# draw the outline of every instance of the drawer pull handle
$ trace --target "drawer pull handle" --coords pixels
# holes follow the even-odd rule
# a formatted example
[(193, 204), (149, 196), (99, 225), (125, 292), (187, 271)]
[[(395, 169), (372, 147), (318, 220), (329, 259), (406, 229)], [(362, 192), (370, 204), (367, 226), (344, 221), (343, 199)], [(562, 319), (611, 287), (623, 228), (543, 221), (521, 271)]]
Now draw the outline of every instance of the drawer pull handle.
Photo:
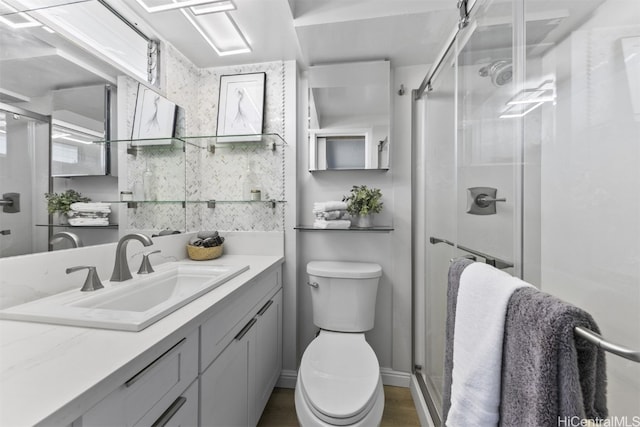
[(254, 318), (249, 322), (247, 323), (240, 332), (236, 335), (234, 339), (240, 341), (253, 326), (257, 321), (258, 320)]
[(125, 382), (125, 387), (130, 387), (138, 381), (164, 358), (178, 349), (186, 340), (186, 338), (185, 337), (152, 362), (131, 378)]
[(259, 311), (257, 314), (257, 316), (262, 316), (269, 308), (273, 303), (273, 300), (269, 300)]
[(171, 419), (180, 409), (186, 402), (187, 398), (183, 396), (179, 396), (170, 406), (156, 421), (151, 427), (162, 427), (166, 426)]

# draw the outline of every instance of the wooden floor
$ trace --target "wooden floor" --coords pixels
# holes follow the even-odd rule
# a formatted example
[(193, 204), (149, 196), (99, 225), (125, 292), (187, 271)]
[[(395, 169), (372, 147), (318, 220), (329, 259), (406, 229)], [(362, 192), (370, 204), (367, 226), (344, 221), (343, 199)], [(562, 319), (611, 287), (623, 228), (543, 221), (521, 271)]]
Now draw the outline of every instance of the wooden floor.
[[(416, 412), (410, 392), (408, 388), (388, 386), (384, 386), (385, 400), (385, 406), (383, 416), (381, 423), (382, 427), (400, 426), (405, 427), (420, 426), (419, 420)], [(275, 388), (273, 392), (258, 424), (259, 427), (295, 427), (299, 426), (296, 415), (294, 401), (294, 389)]]

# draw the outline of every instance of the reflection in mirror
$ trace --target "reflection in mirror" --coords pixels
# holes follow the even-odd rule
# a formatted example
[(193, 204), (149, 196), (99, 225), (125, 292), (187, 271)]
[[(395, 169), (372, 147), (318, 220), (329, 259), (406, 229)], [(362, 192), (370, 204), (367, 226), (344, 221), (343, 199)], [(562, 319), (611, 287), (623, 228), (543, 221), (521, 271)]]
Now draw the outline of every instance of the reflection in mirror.
[[(112, 224), (107, 227), (74, 227), (58, 224), (56, 220), (48, 215), (45, 194), (51, 192), (62, 193), (72, 188), (95, 201), (118, 200), (118, 180), (106, 150), (108, 144), (96, 144), (92, 141), (109, 139), (109, 115), (115, 108), (115, 78), (123, 73), (117, 61), (99, 54), (100, 48), (118, 50), (107, 41), (116, 39), (110, 31), (125, 31), (119, 27), (109, 27), (111, 16), (102, 18), (104, 14), (113, 15), (98, 2), (33, 1), (21, 3), (35, 5), (37, 10), (23, 14), (1, 15), (8, 19), (29, 17), (39, 24), (27, 27), (14, 28), (5, 21), (0, 22), (0, 102), (7, 113), (3, 115), (0, 163), (0, 191), (21, 193), (21, 213), (0, 213), (0, 249), (2, 257), (69, 248), (66, 244), (49, 245), (49, 238), (60, 231), (72, 231), (80, 236), (85, 246), (118, 241), (117, 216), (111, 215)], [(139, 61), (139, 55), (131, 55), (131, 63), (144, 62), (143, 72), (146, 78), (146, 41), (139, 37), (135, 46), (144, 44), (144, 61)], [(78, 26), (92, 26), (91, 38), (78, 39), (84, 34)], [(89, 43), (99, 35), (106, 41), (94, 49)], [(30, 159), (13, 160), (23, 152), (32, 154)], [(39, 118), (27, 126), (29, 116)], [(19, 111), (20, 122), (15, 120), (14, 111)], [(39, 8), (46, 3), (56, 7)], [(87, 18), (87, 11), (97, 12)]]
[(0, 257), (21, 255), (47, 250), (48, 233), (46, 229), (34, 227), (35, 222), (47, 222), (47, 214), (45, 201), (43, 195), (49, 188), (48, 168), (49, 154), (48, 145), (50, 128), (49, 117), (36, 114), (5, 104), (0, 103), (0, 195), (11, 193), (19, 194), (19, 209), (10, 210), (4, 204), (0, 209)]
[(108, 174), (108, 155), (106, 144), (98, 144), (94, 141), (109, 140), (111, 117), (110, 107), (112, 90), (109, 85), (96, 85), (94, 86), (77, 87), (52, 91), (52, 110), (53, 124), (51, 142), (51, 152), (52, 156), (51, 173), (52, 177), (103, 175)]
[(309, 171), (323, 170), (388, 169), (389, 165), (390, 95), (390, 65), (388, 61), (368, 62), (325, 65), (311, 67), (308, 74), (309, 86)]

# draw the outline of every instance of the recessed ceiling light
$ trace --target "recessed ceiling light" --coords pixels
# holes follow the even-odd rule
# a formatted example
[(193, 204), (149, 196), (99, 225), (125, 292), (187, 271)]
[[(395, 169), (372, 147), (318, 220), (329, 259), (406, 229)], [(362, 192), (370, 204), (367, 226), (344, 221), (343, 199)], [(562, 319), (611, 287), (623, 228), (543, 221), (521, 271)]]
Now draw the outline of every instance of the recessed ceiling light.
[[(149, 13), (153, 13), (184, 8), (210, 4), (220, 2), (215, 0), (164, 0), (160, 1), (146, 0), (135, 0)], [(156, 3), (153, 5), (148, 5), (147, 2)]]
[(230, 0), (225, 0), (221, 1), (217, 1), (213, 3), (205, 5), (200, 6), (196, 6), (190, 7), (191, 12), (195, 15), (202, 15), (206, 14), (224, 12), (229, 11), (236, 10), (236, 5)]

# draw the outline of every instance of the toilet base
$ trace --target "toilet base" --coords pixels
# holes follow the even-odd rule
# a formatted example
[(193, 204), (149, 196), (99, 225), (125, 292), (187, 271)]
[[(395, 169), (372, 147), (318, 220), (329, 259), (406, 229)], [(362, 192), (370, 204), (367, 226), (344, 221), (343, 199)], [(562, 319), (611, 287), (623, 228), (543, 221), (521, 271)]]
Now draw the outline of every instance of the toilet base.
[[(296, 387), (295, 392), (295, 408), (298, 420), (302, 427), (334, 427), (338, 424), (329, 424), (320, 419), (315, 416), (309, 407), (307, 402), (301, 391), (300, 387)], [(381, 421), (385, 403), (384, 398), (384, 390), (381, 380), (379, 380), (376, 392), (375, 402), (369, 413), (355, 424), (349, 424), (350, 427), (366, 427), (379, 426)]]

